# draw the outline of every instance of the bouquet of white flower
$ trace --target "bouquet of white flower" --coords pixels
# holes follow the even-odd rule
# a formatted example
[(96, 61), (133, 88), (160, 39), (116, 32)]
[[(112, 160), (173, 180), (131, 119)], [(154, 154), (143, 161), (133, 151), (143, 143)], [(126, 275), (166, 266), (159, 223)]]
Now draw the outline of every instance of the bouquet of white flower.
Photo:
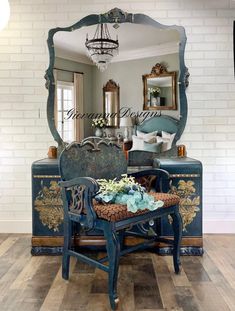
[(105, 128), (107, 124), (106, 119), (102, 117), (98, 118), (96, 118), (92, 120), (92, 127), (99, 128)]
[(155, 88), (148, 88), (149, 93), (153, 96), (156, 97), (158, 97), (160, 95), (161, 91), (162, 90), (158, 87), (153, 87)]
[(163, 206), (164, 203), (161, 200), (155, 201), (154, 197), (145, 192), (147, 190), (135, 181), (134, 177), (128, 177), (125, 173), (120, 180), (112, 179), (114, 180), (98, 179), (97, 181), (100, 187), (100, 191), (95, 197), (96, 201), (100, 203), (106, 204), (110, 203), (111, 204), (120, 204), (127, 205), (127, 210), (134, 213), (140, 210), (148, 209), (152, 211), (158, 208)]

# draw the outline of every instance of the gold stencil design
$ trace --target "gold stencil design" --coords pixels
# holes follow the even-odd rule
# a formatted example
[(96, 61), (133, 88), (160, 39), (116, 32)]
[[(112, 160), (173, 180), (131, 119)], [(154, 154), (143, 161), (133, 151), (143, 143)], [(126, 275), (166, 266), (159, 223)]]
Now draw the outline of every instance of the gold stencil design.
[[(180, 200), (179, 207), (180, 213), (182, 217), (183, 226), (183, 230), (187, 232), (186, 227), (193, 222), (193, 220), (196, 216), (197, 212), (199, 212), (201, 208), (197, 207), (200, 205), (200, 196), (195, 196), (196, 189), (194, 185), (196, 184), (191, 180), (187, 181), (181, 180), (178, 183), (177, 187), (173, 186), (171, 188), (170, 193), (178, 195), (181, 199)], [(169, 222), (172, 223), (172, 219), (170, 215), (169, 218)]]
[(39, 212), (39, 217), (43, 225), (56, 232), (59, 230), (59, 225), (63, 223), (64, 216), (63, 209), (63, 202), (61, 196), (61, 189), (59, 186), (57, 181), (50, 181), (50, 185), (49, 187), (43, 186), (43, 181), (40, 183), (42, 184), (42, 188), (39, 192), (34, 202), (35, 209)]

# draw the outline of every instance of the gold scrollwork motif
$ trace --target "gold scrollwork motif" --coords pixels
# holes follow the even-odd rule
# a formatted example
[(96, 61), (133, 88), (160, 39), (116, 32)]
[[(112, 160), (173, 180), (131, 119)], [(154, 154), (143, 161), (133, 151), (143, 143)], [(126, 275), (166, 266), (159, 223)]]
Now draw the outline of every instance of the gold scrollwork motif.
[(39, 217), (43, 225), (48, 227), (49, 229), (54, 231), (55, 232), (59, 231), (59, 227), (63, 222), (64, 217), (63, 208), (63, 202), (61, 196), (61, 189), (59, 186), (57, 181), (50, 181), (50, 185), (49, 187), (43, 186), (43, 181), (41, 181), (41, 184), (42, 188), (39, 192), (34, 202), (35, 209), (39, 212)]
[[(180, 198), (179, 208), (181, 216), (182, 216), (183, 228), (184, 231), (187, 231), (186, 227), (193, 222), (193, 220), (198, 212), (200, 211), (199, 204), (200, 206), (200, 196), (195, 196), (196, 188), (194, 187), (195, 183), (191, 180), (187, 181), (181, 180), (179, 180), (177, 187), (173, 186), (171, 188), (170, 193), (178, 195), (181, 199)], [(169, 218), (169, 222), (172, 223), (172, 219), (170, 215)]]

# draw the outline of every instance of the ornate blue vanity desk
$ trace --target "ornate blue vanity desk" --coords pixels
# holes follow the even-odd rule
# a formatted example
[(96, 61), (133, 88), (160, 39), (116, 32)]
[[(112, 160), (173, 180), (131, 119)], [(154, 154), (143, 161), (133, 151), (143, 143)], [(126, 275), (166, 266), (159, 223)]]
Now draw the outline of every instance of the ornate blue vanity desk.
[[(63, 242), (63, 206), (60, 191), (58, 184), (60, 179), (57, 160), (44, 159), (34, 162), (32, 167), (33, 211), (33, 226), (32, 249), (32, 254), (36, 255), (41, 254), (56, 254), (61, 253)], [(203, 251), (202, 226), (202, 166), (200, 162), (186, 157), (187, 158), (155, 159), (153, 166), (167, 170), (170, 174), (172, 181), (172, 193), (176, 193), (181, 197), (180, 210), (183, 222), (183, 235), (181, 253), (187, 255), (202, 255)], [(88, 236), (78, 237), (75, 243), (80, 245), (101, 246), (104, 242), (102, 238), (93, 234)], [(150, 228), (153, 228), (160, 236), (172, 236), (172, 230), (169, 219), (164, 219), (161, 224), (151, 224)], [(169, 252), (169, 248), (160, 244), (159, 253), (166, 254)], [(129, 168), (129, 172), (139, 171), (141, 167), (133, 166)], [(126, 238), (126, 243), (132, 243), (131, 239)]]
[[(158, 112), (157, 116), (153, 116), (136, 125), (134, 139), (138, 140), (139, 133), (143, 135), (153, 133), (156, 137), (156, 143), (147, 146), (152, 150), (136, 149), (133, 139), (133, 148), (129, 152), (128, 167), (129, 173), (150, 167), (161, 168), (169, 172), (172, 180), (171, 192), (180, 195), (180, 211), (182, 216), (184, 229), (181, 249), (181, 253), (187, 255), (202, 255), (203, 251), (202, 230), (202, 165), (199, 161), (186, 157), (178, 157), (177, 150), (177, 142), (183, 133), (187, 120), (187, 106), (186, 89), (188, 85), (188, 71), (184, 63), (184, 54), (186, 42), (185, 29), (180, 26), (167, 26), (160, 24), (146, 15), (128, 13), (116, 8), (106, 13), (98, 15), (89, 15), (71, 26), (63, 28), (57, 28), (49, 30), (48, 43), (50, 58), (49, 66), (46, 73), (47, 86), (49, 93), (47, 105), (47, 117), (50, 130), (58, 146), (58, 155), (67, 144), (62, 138), (57, 121), (55, 100), (56, 88), (56, 78), (54, 74), (57, 42), (55, 34), (59, 33), (61, 39), (61, 33), (67, 34), (77, 30), (84, 37), (84, 29), (101, 24), (113, 25), (116, 31), (126, 35), (136, 27), (137, 41), (141, 43), (139, 35), (147, 31), (147, 38), (152, 32), (152, 39), (159, 37), (162, 41), (157, 43), (163, 47), (164, 43), (167, 50), (161, 55), (157, 55), (153, 57), (152, 50), (146, 61), (134, 59), (133, 64), (125, 62), (124, 67), (129, 68), (134, 64), (136, 73), (140, 70), (136, 82), (136, 90), (132, 90), (133, 80), (127, 81), (120, 75), (122, 66), (121, 61), (113, 64), (96, 80), (98, 73), (93, 77), (89, 77), (90, 72), (94, 72), (94, 67), (89, 73), (84, 73), (84, 90), (89, 90), (84, 96), (86, 101), (89, 97), (89, 93), (95, 89), (99, 89), (98, 95), (102, 96), (102, 88), (111, 78), (118, 84), (118, 94), (115, 98), (115, 109), (128, 103), (138, 110), (151, 113)], [(32, 163), (32, 204), (33, 226), (32, 255), (49, 254), (58, 254), (62, 253), (63, 237), (63, 208), (59, 184), (60, 176), (58, 165), (58, 159), (43, 159)], [(145, 225), (146, 231), (149, 235), (155, 232), (162, 236), (171, 236), (171, 218), (165, 218), (159, 223), (151, 222)], [(74, 244), (95, 247), (104, 245), (103, 237), (98, 235), (94, 232), (74, 237)], [(167, 254), (172, 250), (167, 246), (159, 243), (157, 251), (161, 254)], [(84, 130), (86, 136), (90, 136), (90, 120), (87, 118)], [(135, 238), (127, 236), (125, 242), (132, 245)], [(138, 96), (131, 101), (132, 97), (126, 100), (129, 91)], [(164, 135), (171, 137), (170, 146), (166, 144)], [(87, 78), (91, 78), (96, 85), (92, 89)], [(119, 121), (115, 120), (110, 127), (118, 128)], [(102, 98), (98, 98), (97, 103), (102, 102)], [(126, 72), (123, 76), (127, 76), (131, 72)], [(107, 99), (103, 108), (107, 107)], [(168, 52), (171, 46), (172, 51)], [(141, 64), (140, 69), (137, 64)], [(133, 32), (130, 37), (133, 38)]]

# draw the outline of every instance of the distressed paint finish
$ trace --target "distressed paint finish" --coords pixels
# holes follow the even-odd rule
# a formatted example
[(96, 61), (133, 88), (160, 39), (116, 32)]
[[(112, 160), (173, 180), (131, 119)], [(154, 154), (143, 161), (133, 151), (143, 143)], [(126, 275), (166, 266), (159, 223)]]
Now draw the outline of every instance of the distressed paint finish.
[[(93, 199), (99, 190), (98, 184), (94, 178), (100, 178), (113, 179), (113, 177), (120, 178), (122, 174), (127, 172), (127, 164), (123, 152), (114, 145), (98, 139), (98, 143), (89, 143), (89, 140), (82, 144), (74, 143), (63, 150), (60, 156), (59, 165), (62, 180), (60, 184), (62, 188), (62, 196), (64, 204), (64, 241), (62, 267), (62, 276), (67, 281), (69, 277), (70, 257), (75, 257), (83, 262), (87, 263), (108, 273), (108, 291), (111, 308), (116, 310), (118, 303), (117, 282), (120, 256), (140, 249), (143, 250), (158, 241), (160, 241), (173, 246), (173, 262), (175, 273), (180, 273), (180, 245), (182, 233), (182, 223), (178, 205), (172, 205), (168, 207), (162, 208), (129, 218), (111, 222), (97, 217), (93, 207)], [(72, 242), (73, 236), (80, 233), (80, 227), (86, 231), (97, 230), (102, 232), (106, 241), (107, 256), (103, 257), (98, 260), (88, 257), (72, 247)], [(129, 230), (134, 225), (139, 225), (141, 230), (142, 224), (171, 214), (173, 220), (172, 225), (174, 236), (173, 240), (164, 239), (155, 234), (149, 235), (144, 229), (139, 233)], [(152, 179), (156, 191), (169, 191), (169, 175), (166, 171), (159, 169), (154, 169), (146, 171), (138, 172), (132, 175), (137, 178), (143, 178), (147, 176), (156, 176), (156, 179)], [(128, 234), (145, 238), (145, 242), (129, 247), (123, 248), (123, 244), (124, 232), (128, 230)], [(75, 201), (76, 203), (76, 208), (70, 204)], [(108, 261), (108, 266), (102, 263)], [(90, 161), (92, 169), (90, 171)], [(86, 170), (90, 173), (86, 175)], [(73, 193), (76, 197), (74, 201)], [(81, 194), (77, 193), (81, 190)], [(75, 226), (76, 223), (80, 225)]]
[(93, 178), (97, 178), (112, 179), (122, 174), (126, 173), (127, 169), (127, 162), (123, 160), (123, 152), (121, 148), (115, 144), (113, 144), (107, 140), (107, 141), (96, 137), (84, 139), (80, 144), (76, 143), (73, 143), (64, 149), (63, 155), (60, 159), (60, 173), (63, 178), (67, 180), (72, 178), (74, 176), (80, 176), (78, 177), (88, 176)]
[[(61, 190), (58, 184), (60, 178), (57, 159), (42, 159), (44, 160), (35, 161), (32, 165), (32, 231), (33, 235), (38, 237), (45, 236), (51, 237), (55, 236), (63, 236), (63, 204), (61, 196)], [(41, 253), (42, 250), (32, 248), (32, 253), (35, 254)], [(50, 247), (46, 250), (52, 250)]]
[[(42, 224), (39, 213), (35, 208), (34, 202), (36, 198), (41, 190), (41, 182), (48, 187), (50, 186), (50, 182), (54, 180), (58, 182), (60, 178), (57, 160), (50, 160), (46, 159), (35, 162), (32, 169), (33, 197), (33, 206), (32, 210), (33, 214), (33, 229), (32, 252), (33, 255), (50, 254), (61, 254), (62, 248), (63, 224), (58, 227), (59, 231), (55, 231)], [(202, 172), (200, 166), (196, 166), (194, 165), (201, 162), (195, 160), (190, 164), (191, 168), (190, 170), (186, 169), (182, 170), (182, 165), (171, 160), (171, 167), (165, 167), (165, 169), (169, 171), (173, 186), (177, 187), (179, 180), (192, 181), (195, 183), (194, 187), (196, 191), (195, 193), (195, 197), (200, 196), (200, 205), (196, 206), (201, 210), (196, 211), (196, 215), (183, 233), (183, 237), (191, 241), (186, 244), (182, 244), (180, 249), (181, 255), (191, 255), (193, 256), (202, 255), (203, 251), (202, 244), (202, 203), (201, 184)], [(148, 231), (153, 229), (158, 233), (167, 236), (172, 235), (171, 227), (167, 218), (163, 223), (155, 222), (152, 227), (146, 226)], [(99, 232), (94, 232), (88, 233), (84, 232), (81, 239), (81, 243), (84, 245), (90, 245), (97, 246), (104, 245), (104, 243), (97, 242), (97, 239), (92, 239), (92, 236), (102, 240), (101, 233)], [(172, 247), (167, 247), (161, 244), (158, 248), (157, 252), (164, 255), (168, 255), (172, 253)], [(186, 158), (177, 161), (185, 162)], [(49, 207), (47, 212), (50, 212)], [(58, 220), (58, 215), (55, 216)]]
[(59, 227), (63, 222), (63, 204), (61, 196), (61, 189), (57, 181), (52, 181), (51, 179), (50, 183), (49, 187), (48, 187), (43, 184), (43, 179), (41, 182), (41, 189), (38, 194), (34, 202), (34, 206), (36, 211), (38, 211), (40, 220), (41, 220), (42, 224), (55, 232), (59, 232)]
[(54, 35), (58, 32), (61, 31), (69, 32), (74, 31), (82, 27), (103, 23), (128, 23), (148, 25), (161, 29), (173, 29), (178, 31), (180, 36), (179, 51), (179, 60), (180, 68), (179, 70), (180, 74), (178, 84), (179, 82), (180, 114), (180, 121), (170, 117), (160, 116), (156, 118), (156, 122), (160, 122), (166, 125), (167, 123), (172, 128), (176, 129), (176, 133), (173, 145), (174, 146), (181, 136), (184, 130), (186, 124), (188, 111), (186, 93), (185, 95), (185, 90), (188, 85), (188, 68), (185, 66), (184, 57), (186, 38), (184, 27), (175, 25), (171, 26), (163, 25), (143, 14), (137, 14), (127, 13), (117, 8), (115, 8), (106, 13), (98, 15), (94, 14), (85, 17), (71, 26), (62, 28), (60, 27), (54, 28), (49, 30), (47, 43), (49, 51), (49, 66), (45, 74), (46, 86), (48, 90), (47, 111), (47, 118), (50, 130), (54, 139), (58, 144), (59, 153), (65, 146), (65, 145), (56, 128), (54, 113), (55, 85), (55, 80), (53, 71), (55, 60)]
[[(200, 161), (185, 157), (187, 158), (176, 158), (166, 159), (162, 158), (154, 160), (154, 167), (164, 169), (168, 171), (172, 180), (172, 186), (170, 192), (180, 195), (181, 200), (180, 201), (179, 208), (182, 215), (183, 225), (183, 236), (188, 236), (203, 237), (202, 226), (203, 208), (202, 204), (203, 200), (202, 187), (202, 164)], [(184, 255), (203, 255), (203, 250), (202, 246), (195, 246), (195, 245), (190, 248), (185, 248), (181, 250)], [(169, 218), (164, 218), (161, 225), (161, 233), (165, 236), (170, 236), (172, 233), (171, 225), (169, 223)], [(166, 253), (171, 252), (167, 247), (165, 250), (161, 248), (161, 253)]]
[[(199, 211), (200, 213), (200, 208), (197, 206), (200, 206), (200, 202), (201, 198), (197, 195), (197, 191), (195, 187), (195, 182), (191, 180), (179, 180), (177, 184), (177, 186), (172, 186), (170, 192), (171, 193), (176, 194), (181, 197), (180, 204), (180, 211), (182, 218), (183, 226), (183, 230), (187, 232), (187, 226), (191, 224), (196, 216)], [(172, 219), (169, 219), (170, 224), (171, 223)]]

